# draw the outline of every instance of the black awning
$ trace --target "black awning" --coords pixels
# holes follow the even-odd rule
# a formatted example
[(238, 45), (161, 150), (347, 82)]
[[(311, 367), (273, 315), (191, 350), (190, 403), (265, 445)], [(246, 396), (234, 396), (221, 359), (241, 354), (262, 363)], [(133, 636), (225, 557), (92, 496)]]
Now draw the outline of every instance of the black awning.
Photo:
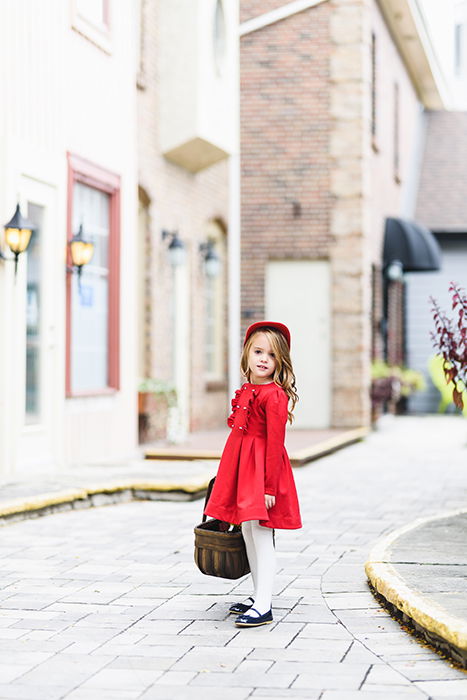
[(431, 232), (425, 227), (420, 224), (400, 218), (386, 218), (383, 257), (383, 265), (385, 266), (397, 260), (402, 263), (404, 272), (412, 272), (433, 271), (441, 269), (441, 252), (439, 244)]

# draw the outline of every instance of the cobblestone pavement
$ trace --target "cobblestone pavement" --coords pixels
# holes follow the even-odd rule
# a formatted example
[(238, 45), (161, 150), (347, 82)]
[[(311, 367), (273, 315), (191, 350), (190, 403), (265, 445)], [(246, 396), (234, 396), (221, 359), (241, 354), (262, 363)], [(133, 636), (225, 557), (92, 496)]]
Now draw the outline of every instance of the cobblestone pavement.
[(0, 698), (90, 700), (142, 699), (147, 700), (242, 700), (246, 698), (300, 698), (308, 700), (407, 700), (422, 698), (461, 700), (467, 698), (467, 674), (454, 668), (401, 629), (377, 603), (367, 588), (363, 567), (368, 551), (378, 537), (415, 518), (466, 505), (467, 423), (460, 418), (391, 419), (365, 441), (295, 472), (302, 504), (304, 529), (277, 533), (279, 567), (274, 604), (275, 624), (263, 628), (239, 630), (227, 614), (227, 603), (250, 593), (249, 581), (228, 582), (203, 576), (193, 567), (193, 526), (200, 520), (201, 502), (140, 502), (65, 513), (6, 526), (0, 530), (1, 589), (0, 594)]

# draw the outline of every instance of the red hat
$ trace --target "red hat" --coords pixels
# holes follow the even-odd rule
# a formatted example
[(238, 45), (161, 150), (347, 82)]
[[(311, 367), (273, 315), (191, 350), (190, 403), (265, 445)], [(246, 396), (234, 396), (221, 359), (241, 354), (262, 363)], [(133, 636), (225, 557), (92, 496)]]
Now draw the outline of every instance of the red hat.
[(291, 342), (290, 332), (286, 325), (279, 322), (269, 321), (260, 321), (250, 325), (246, 332), (244, 341), (243, 346), (248, 339), (253, 333), (259, 329), (270, 328), (277, 330), (282, 333), (285, 338), (290, 350)]

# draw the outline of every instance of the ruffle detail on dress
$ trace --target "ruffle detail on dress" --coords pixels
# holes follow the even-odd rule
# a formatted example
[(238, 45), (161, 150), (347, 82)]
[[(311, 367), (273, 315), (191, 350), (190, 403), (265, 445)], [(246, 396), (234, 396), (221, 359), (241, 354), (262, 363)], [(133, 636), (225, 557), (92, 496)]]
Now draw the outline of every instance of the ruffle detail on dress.
[(247, 431), (249, 418), (251, 411), (251, 405), (257, 394), (254, 388), (246, 384), (240, 389), (236, 390), (235, 395), (231, 402), (232, 412), (227, 421), (228, 426), (233, 429), (241, 430), (244, 435)]

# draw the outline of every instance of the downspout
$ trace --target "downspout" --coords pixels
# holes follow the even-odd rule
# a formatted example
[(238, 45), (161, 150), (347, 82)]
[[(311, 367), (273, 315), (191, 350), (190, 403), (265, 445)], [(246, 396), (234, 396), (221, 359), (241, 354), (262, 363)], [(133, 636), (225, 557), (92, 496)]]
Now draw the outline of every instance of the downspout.
[(240, 215), (240, 67), (239, 63), (240, 57), (239, 45), (240, 39), (238, 15), (238, 6), (234, 32), (233, 33), (232, 66), (233, 114), (234, 112), (233, 127), (232, 150), (229, 160), (229, 203), (228, 226), (228, 374), (229, 396), (233, 396), (239, 384), (240, 332), (240, 306), (241, 278), (240, 269), (241, 259), (240, 238), (241, 234)]

